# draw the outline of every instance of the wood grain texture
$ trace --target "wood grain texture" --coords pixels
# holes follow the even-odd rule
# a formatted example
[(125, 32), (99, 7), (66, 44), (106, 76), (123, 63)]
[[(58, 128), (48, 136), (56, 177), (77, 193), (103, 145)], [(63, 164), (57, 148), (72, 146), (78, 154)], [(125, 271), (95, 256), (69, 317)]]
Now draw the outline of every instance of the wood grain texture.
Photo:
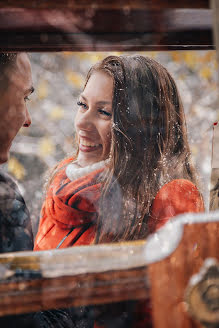
[(26, 280), (0, 283), (0, 316), (11, 314), (16, 314), (25, 313), (49, 309), (61, 308), (75, 306), (98, 304), (103, 304), (127, 300), (146, 299), (149, 297), (146, 268), (136, 268), (138, 269), (127, 270), (111, 271), (103, 273), (80, 275), (46, 279)]
[[(116, 244), (85, 246), (42, 252), (19, 252), (0, 255), (0, 316), (11, 314), (16, 314), (35, 311), (73, 306), (99, 304), (130, 300), (151, 298), (153, 311), (154, 328), (193, 328), (201, 327), (192, 321), (186, 311), (184, 301), (185, 291), (191, 276), (199, 271), (205, 259), (211, 257), (218, 258), (219, 222), (196, 223), (185, 226), (183, 237), (175, 251), (169, 256), (159, 262), (148, 265), (147, 251), (145, 247), (150, 242), (140, 241)], [(210, 218), (210, 214), (206, 214), (206, 220)], [(159, 239), (158, 233), (155, 237)], [(163, 243), (163, 247), (168, 246)]]
[(101, 304), (127, 300), (144, 299), (148, 297), (148, 292), (147, 269), (145, 263), (145, 241), (138, 241), (118, 244), (113, 244), (75, 247), (66, 249), (40, 252), (21, 252), (5, 254), (0, 254), (0, 316), (10, 314), (16, 314), (47, 309), (60, 308), (68, 306), (74, 306), (94, 304)]
[(148, 270), (149, 275), (154, 324), (156, 328), (201, 328), (200, 324), (192, 320), (186, 310), (184, 299), (186, 288), (192, 275), (198, 273), (205, 259), (209, 257), (213, 257), (219, 259), (218, 247), (219, 233), (219, 223), (205, 223), (185, 226), (184, 234), (180, 244), (173, 254), (166, 259), (157, 263), (151, 264)]
[(209, 49), (213, 49), (212, 32), (212, 15), (210, 10), (149, 10), (131, 9), (127, 10), (117, 9), (92, 9), (88, 11), (79, 9), (72, 10), (64, 9), (42, 9), (2, 8), (0, 11), (0, 47), (1, 51), (61, 51), (65, 50), (78, 51), (111, 51), (115, 50), (128, 51), (144, 50)]
[(94, 8), (104, 8), (113, 9), (124, 8), (156, 9), (177, 8), (209, 8), (209, 0), (197, 0), (193, 1), (187, 0), (137, 0), (110, 0), (112, 1), (106, 0), (55, 0), (57, 1), (51, 0), (7, 0), (5, 1), (0, 1), (0, 8), (18, 7), (21, 8), (61, 8), (59, 9), (68, 8), (81, 8), (85, 9)]

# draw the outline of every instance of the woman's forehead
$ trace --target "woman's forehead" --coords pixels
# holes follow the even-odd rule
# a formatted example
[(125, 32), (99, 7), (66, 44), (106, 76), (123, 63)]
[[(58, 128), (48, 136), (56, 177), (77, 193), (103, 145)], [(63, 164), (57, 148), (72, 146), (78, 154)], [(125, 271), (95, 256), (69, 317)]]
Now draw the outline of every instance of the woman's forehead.
[(114, 86), (113, 82), (113, 78), (108, 74), (104, 72), (100, 71), (99, 71), (92, 73), (86, 85), (84, 90), (81, 95), (83, 98), (88, 99), (94, 99), (99, 102), (102, 101), (108, 102), (112, 102), (113, 90)]

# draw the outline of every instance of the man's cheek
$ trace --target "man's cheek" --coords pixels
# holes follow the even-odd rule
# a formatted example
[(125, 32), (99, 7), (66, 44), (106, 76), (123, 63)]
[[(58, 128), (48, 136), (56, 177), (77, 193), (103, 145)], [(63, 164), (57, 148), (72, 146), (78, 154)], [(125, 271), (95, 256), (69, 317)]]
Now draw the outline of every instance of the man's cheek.
[(15, 105), (11, 105), (8, 107), (7, 118), (8, 120), (12, 120), (16, 118), (16, 113), (17, 107)]
[(8, 118), (8, 126), (9, 124), (13, 131), (12, 133), (14, 134), (17, 134), (18, 130), (20, 129), (23, 124), (25, 120), (25, 113), (21, 107), (16, 107), (12, 112), (11, 110), (10, 116)]

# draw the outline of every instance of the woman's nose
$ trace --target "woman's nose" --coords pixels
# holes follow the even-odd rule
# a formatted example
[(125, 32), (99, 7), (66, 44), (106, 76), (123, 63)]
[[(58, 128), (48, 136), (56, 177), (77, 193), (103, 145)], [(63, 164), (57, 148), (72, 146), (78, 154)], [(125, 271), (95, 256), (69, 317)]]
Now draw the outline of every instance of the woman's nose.
[(26, 114), (25, 121), (23, 125), (25, 127), (29, 127), (31, 124), (32, 123), (30, 115), (28, 109), (26, 109)]
[(94, 116), (92, 112), (93, 111), (87, 110), (85, 113), (81, 114), (79, 118), (76, 121), (76, 125), (79, 129), (84, 130), (92, 130), (92, 129), (94, 125)]

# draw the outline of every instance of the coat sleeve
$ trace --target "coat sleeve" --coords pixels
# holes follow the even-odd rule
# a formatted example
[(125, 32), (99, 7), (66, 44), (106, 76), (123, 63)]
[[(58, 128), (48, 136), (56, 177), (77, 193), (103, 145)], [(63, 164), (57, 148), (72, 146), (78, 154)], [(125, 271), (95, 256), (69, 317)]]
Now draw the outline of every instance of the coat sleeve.
[(152, 205), (151, 211), (151, 215), (149, 219), (148, 225), (150, 233), (154, 232), (166, 223), (170, 218), (180, 214), (189, 212), (193, 213), (202, 212), (204, 211), (204, 205), (202, 197), (197, 188), (191, 181), (183, 179), (178, 179), (170, 182), (166, 184), (160, 189), (155, 198)]
[(33, 250), (33, 238), (31, 222), (30, 216), (24, 200), (16, 184), (10, 176), (4, 172), (0, 172), (0, 253), (20, 251), (29, 250)]

